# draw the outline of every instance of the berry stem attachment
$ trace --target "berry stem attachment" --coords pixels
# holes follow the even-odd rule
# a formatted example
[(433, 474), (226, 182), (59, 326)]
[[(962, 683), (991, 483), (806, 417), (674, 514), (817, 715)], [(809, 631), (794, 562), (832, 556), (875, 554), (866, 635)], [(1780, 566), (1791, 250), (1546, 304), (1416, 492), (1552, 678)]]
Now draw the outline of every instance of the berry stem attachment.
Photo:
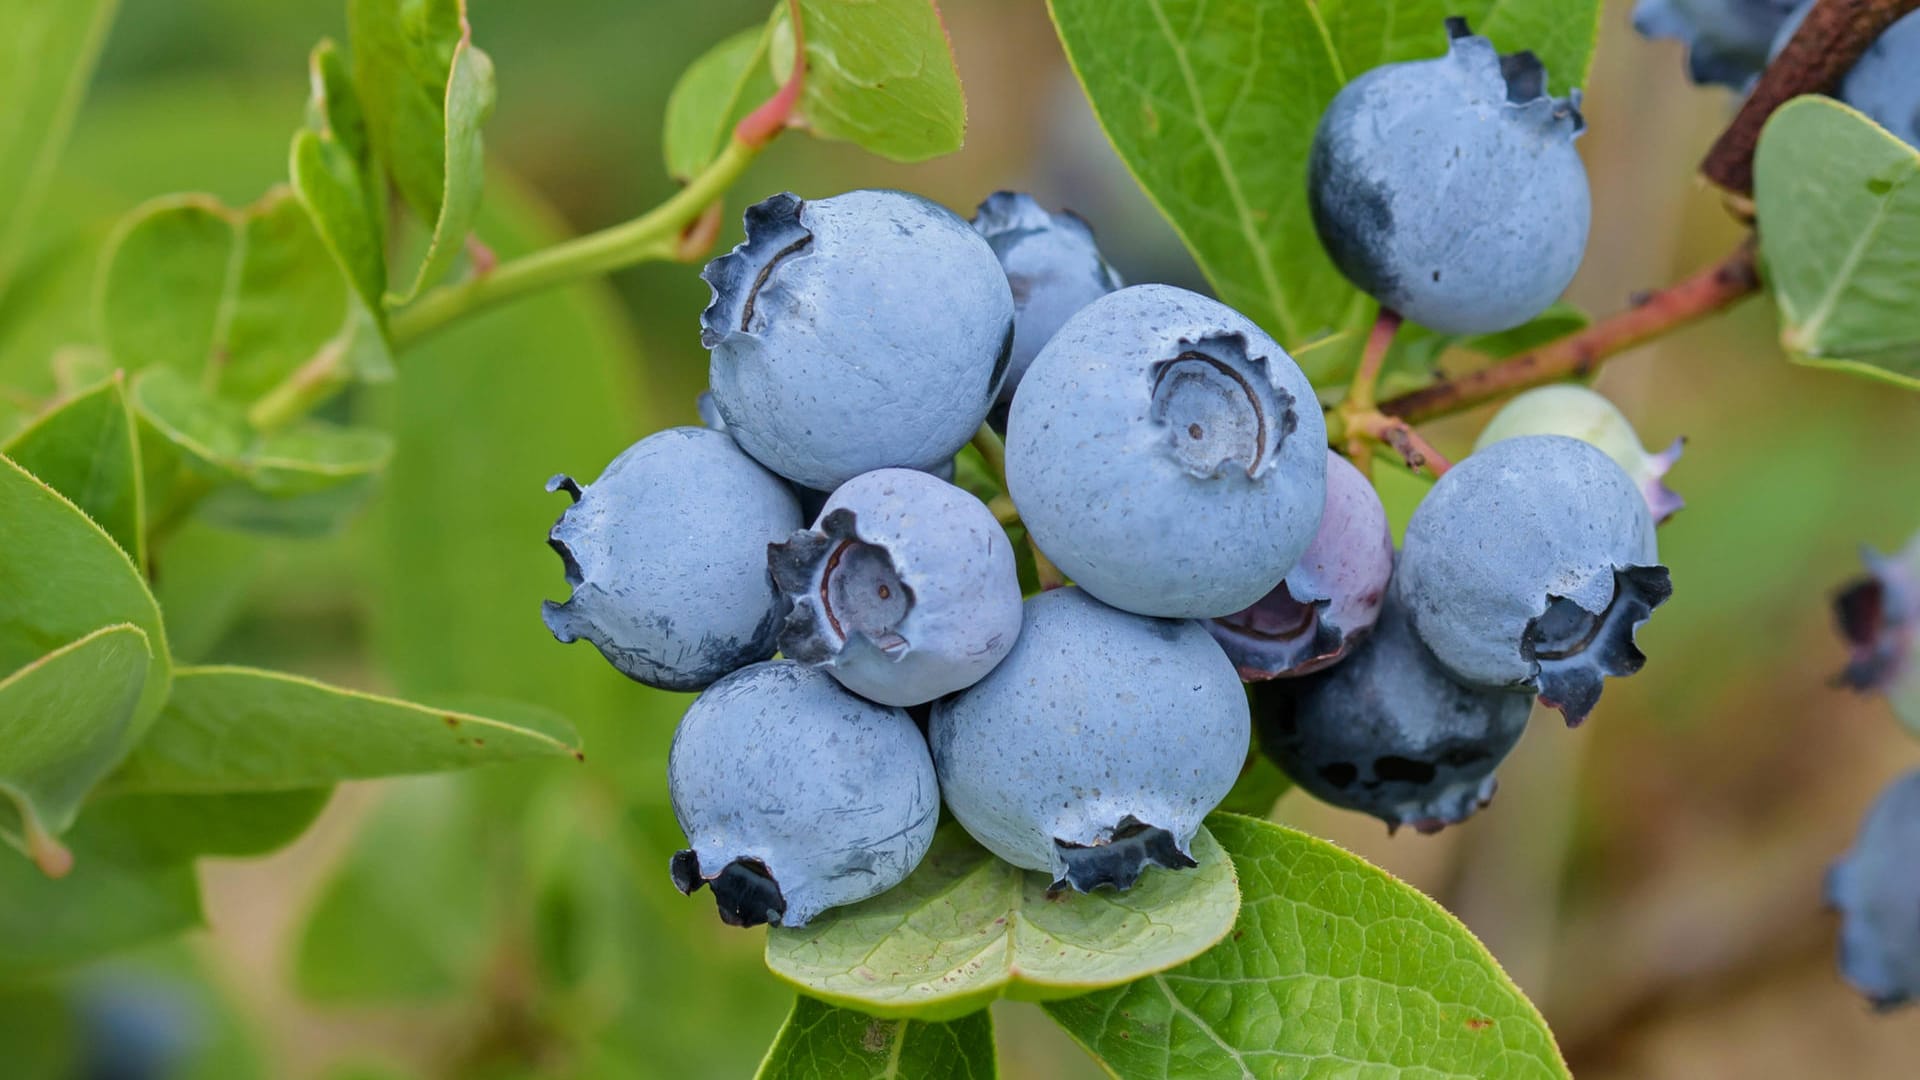
[[(1369, 463), (1371, 459), (1371, 442), (1383, 444), (1395, 450), (1409, 468), (1417, 470), (1424, 468), (1437, 478), (1451, 468), (1452, 463), (1406, 421), (1371, 410), (1363, 413), (1349, 415), (1345, 423), (1350, 447), (1359, 447)], [(1355, 466), (1363, 467), (1356, 457)]]
[(1338, 411), (1341, 421), (1340, 428), (1346, 435), (1346, 454), (1363, 476), (1371, 477), (1372, 447), (1362, 421), (1369, 416), (1377, 418), (1376, 393), (1384, 362), (1402, 321), (1398, 313), (1382, 306), (1366, 340), (1361, 359)]
[(1346, 399), (1354, 413), (1371, 411), (1375, 404), (1375, 395), (1384, 362), (1403, 319), (1398, 313), (1382, 307), (1367, 338), (1360, 363), (1350, 384)]
[(1020, 523), (1019, 513), (1009, 496), (1003, 494), (993, 498), (987, 504), (997, 520), (1003, 527), (1010, 526)]
[(983, 423), (971, 439), (971, 444), (980, 454), (988, 469), (1004, 491), (1006, 486), (1006, 470), (1004, 441), (988, 424)]
[(1650, 294), (1633, 307), (1528, 353), (1382, 402), (1378, 412), (1413, 424), (1459, 412), (1519, 391), (1566, 378), (1587, 376), (1612, 356), (1729, 307), (1758, 291), (1760, 283), (1755, 242), (1750, 236), (1731, 254), (1682, 281)]
[(1920, 7), (1920, 0), (1818, 0), (1786, 46), (1766, 67), (1741, 109), (1713, 145), (1699, 169), (1704, 177), (1737, 198), (1743, 215), (1750, 217), (1754, 155), (1763, 126), (1774, 111), (1793, 97), (1826, 89), (1846, 73), (1880, 35), (1897, 20)]

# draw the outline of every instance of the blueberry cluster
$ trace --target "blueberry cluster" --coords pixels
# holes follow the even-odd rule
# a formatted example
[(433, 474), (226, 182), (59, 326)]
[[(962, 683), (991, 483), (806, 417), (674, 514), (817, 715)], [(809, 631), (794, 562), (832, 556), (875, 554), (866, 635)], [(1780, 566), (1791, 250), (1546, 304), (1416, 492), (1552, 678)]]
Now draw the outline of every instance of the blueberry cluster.
[[(1596, 704), (1604, 680), (1641, 666), (1633, 632), (1670, 591), (1652, 533), (1663, 470), (1602, 401), (1521, 399), (1486, 446), (1438, 480), (1396, 550), (1380, 498), (1358, 468), (1331, 452), (1317, 392), (1286, 350), (1251, 320), (1213, 299), (1164, 284), (1122, 286), (1083, 221), (1007, 192), (988, 198), (971, 224), (928, 200), (897, 191), (857, 191), (816, 201), (778, 194), (747, 211), (745, 241), (704, 270), (714, 296), (701, 321), (711, 365), (702, 426), (658, 432), (626, 451), (592, 484), (553, 480), (575, 499), (550, 532), (574, 592), (544, 612), (556, 637), (591, 641), (618, 669), (649, 686), (700, 692), (676, 730), (668, 766), (672, 802), (689, 844), (670, 867), (682, 892), (709, 886), (727, 923), (796, 925), (899, 884), (927, 852), (942, 807), (991, 852), (1066, 889), (1129, 888), (1148, 867), (1190, 868), (1194, 833), (1234, 786), (1254, 737), (1303, 786), (1332, 803), (1426, 830), (1463, 819), (1491, 797), (1493, 770), (1519, 737), (1536, 696), (1578, 723)], [(1578, 262), (1587, 229), (1586, 179), (1570, 144), (1582, 125), (1573, 101), (1544, 97), (1545, 74), (1530, 56), (1502, 57), (1456, 22), (1447, 56), (1369, 72), (1339, 95), (1316, 140), (1310, 190), (1317, 222), (1337, 263), (1379, 301), (1438, 327), (1475, 332), (1519, 324), (1553, 301)], [(995, 476), (972, 493), (953, 483), (955, 455), (974, 439)], [(1009, 527), (1036, 553), (1024, 564)]]

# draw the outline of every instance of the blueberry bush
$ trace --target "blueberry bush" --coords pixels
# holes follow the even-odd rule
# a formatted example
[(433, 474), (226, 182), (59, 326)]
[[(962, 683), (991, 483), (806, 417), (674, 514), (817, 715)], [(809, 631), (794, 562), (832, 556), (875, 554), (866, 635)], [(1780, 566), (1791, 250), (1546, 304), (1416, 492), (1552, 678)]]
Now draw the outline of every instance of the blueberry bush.
[[(1680, 444), (1650, 452), (1625, 412), (1586, 384), (1608, 359), (1757, 298), (1773, 308), (1785, 357), (1904, 388), (1920, 387), (1920, 77), (1897, 57), (1920, 37), (1916, 0), (1639, 0), (1636, 29), (1685, 42), (1689, 75), (1739, 95), (1699, 165), (1740, 235), (1724, 257), (1615, 311), (1590, 314), (1562, 298), (1600, 232), (1581, 138), (1627, 119), (1582, 110), (1602, 18), (1598, 0), (1048, 0), (1051, 27), (1107, 142), (1205, 278), (1165, 284), (1117, 259), (1128, 229), (1003, 189), (966, 216), (905, 190), (813, 190), (819, 154), (922, 163), (959, 151), (969, 126), (954, 36), (934, 0), (782, 0), (681, 50), (659, 128), (670, 194), (637, 217), (570, 236), (485, 145), (513, 50), (465, 0), (348, 0), (343, 30), (306, 53), (304, 113), (263, 117), (207, 88), (76, 124), (105, 42), (153, 19), (104, 0), (0, 0), (0, 419), (0, 1056), (30, 1076), (251, 1075), (239, 1010), (216, 1000), (176, 941), (204, 923), (203, 881), (283, 849), (333, 851), (295, 919), (288, 978), (302, 996), (331, 1004), (484, 1001), (425, 1075), (853, 1077), (994, 1077), (996, 1000), (1027, 1001), (1114, 1077), (1571, 1076), (1543, 1015), (1461, 921), (1417, 888), (1272, 814), (1289, 790), (1426, 835), (1493, 813), (1496, 773), (1528, 729), (1608, 725), (1618, 682), (1704, 646), (1686, 575), (1661, 559)], [(1828, 879), (1845, 979), (1883, 1010), (1920, 994), (1920, 782), (1911, 774), (1885, 793)], [(1913, 729), (1920, 560), (1909, 547), (1839, 594), (1848, 686), (1883, 693)], [(673, 328), (709, 354), (698, 407), (643, 396), (629, 329), (592, 281), (653, 263)], [(246, 165), (152, 132), (184, 101), (209, 125), (264, 130), (285, 153)], [(250, 614), (264, 593), (299, 623), (294, 660)], [(763, 957), (713, 943), (708, 894), (728, 927), (765, 927)], [(791, 1008), (766, 1050), (720, 1018)], [(1639, 640), (1672, 613), (1691, 640)], [(326, 1076), (413, 1075), (381, 1060)], [(1442, 455), (1470, 414), (1469, 454)]]

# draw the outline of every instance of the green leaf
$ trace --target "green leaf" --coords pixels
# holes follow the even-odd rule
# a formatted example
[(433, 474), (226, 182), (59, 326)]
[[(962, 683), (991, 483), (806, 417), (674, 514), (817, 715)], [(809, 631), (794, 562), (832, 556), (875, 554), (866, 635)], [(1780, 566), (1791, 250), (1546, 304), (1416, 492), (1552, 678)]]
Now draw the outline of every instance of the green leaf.
[(290, 175), (293, 192), (307, 211), (321, 239), (355, 291), (364, 309), (377, 321), (381, 318), (386, 281), (385, 248), (385, 190), (376, 174), (364, 118), (349, 75), (332, 41), (322, 41), (312, 52), (309, 63), (311, 93), (306, 127), (295, 133), (290, 156)]
[(139, 704), (126, 731), (122, 752), (143, 735), (165, 700), (171, 683), (171, 664), (159, 610), (138, 569), (113, 539), (74, 505), (5, 456), (0, 456), (0, 672), (9, 672), (105, 626), (130, 622), (144, 633), (152, 653)]
[(358, 332), (366, 317), (304, 208), (287, 188), (277, 188), (252, 206), (234, 211), (203, 195), (169, 196), (149, 202), (128, 216), (108, 243), (98, 286), (100, 333), (115, 365), (131, 372), (166, 366), (214, 396), (250, 402), (325, 349), (378, 348)]
[(106, 794), (88, 803), (82, 819), (85, 824), (97, 824), (125, 838), (125, 851), (156, 865), (170, 865), (200, 857), (245, 858), (265, 855), (286, 846), (304, 832), (325, 808), (332, 794), (331, 787), (283, 791), (204, 795)]
[(1212, 945), (1231, 928), (1238, 903), (1233, 866), (1204, 828), (1192, 842), (1198, 868), (1176, 872), (1150, 869), (1130, 891), (1050, 894), (1047, 875), (1019, 870), (986, 852), (949, 822), (916, 872), (900, 886), (859, 904), (830, 910), (802, 929), (770, 929), (766, 950), (769, 969), (808, 994), (878, 1015), (947, 1019), (978, 1009), (999, 996), (1044, 1001), (1130, 981), (1190, 959)]
[(998, 1075), (991, 1018), (987, 1011), (980, 1010), (946, 1023), (909, 1019), (882, 1019), (801, 996), (780, 1030), (757, 1074), (758, 1080), (816, 1080), (827, 1076), (842, 1080), (989, 1080)]
[[(938, 7), (927, 0), (801, 0), (807, 66), (795, 119), (814, 136), (854, 142), (870, 152), (897, 161), (913, 163), (959, 150), (966, 129), (966, 107), (958, 72)], [(773, 78), (784, 84), (793, 69), (794, 52), (791, 23), (784, 0), (777, 6), (770, 50)]]
[[(1065, 50), (1109, 139), (1142, 186), (1181, 236), (1223, 301), (1242, 312), (1287, 344), (1344, 325), (1362, 303), (1322, 252), (1304, 198), (1307, 154), (1318, 119), (1346, 77), (1314, 8), (1301, 0), (1256, 0), (1232, 5), (1191, 0), (1149, 0), (1141, 4), (1118, 4), (1103, 0), (1051, 0), (1050, 6)], [(1435, 53), (1444, 43), (1444, 30), (1434, 25)]]
[(308, 420), (282, 430), (260, 433), (249, 425), (243, 405), (210, 396), (170, 367), (143, 371), (133, 382), (133, 407), (152, 432), (176, 450), (212, 488), (199, 510), (211, 521), (250, 531), (308, 533), (324, 531), (358, 506), (370, 492), (371, 481), (392, 459), (393, 441), (383, 432)]
[(49, 879), (24, 859), (0, 859), (0, 984), (40, 976), (188, 930), (202, 923), (198, 883), (193, 866), (186, 862), (156, 864), (143, 856), (109, 823), (94, 824), (89, 813), (83, 816), (67, 840), (74, 855), (73, 871), (63, 878)]
[(114, 0), (0, 0), (0, 26), (6, 27), (7, 61), (0, 64), (0, 101), (7, 105), (0, 113), (0, 291), (4, 291), (14, 259), (25, 242), (84, 94), (116, 7)]
[(343, 864), (324, 887), (298, 944), (294, 981), (304, 995), (321, 1000), (423, 1000), (458, 992), (472, 984), (492, 958), (487, 947), (500, 900), (489, 886), (488, 836), (475, 809), (475, 792), (444, 777), (394, 786), (372, 813)]
[(1278, 826), (1218, 813), (1208, 821), (1238, 869), (1244, 897), (1233, 935), (1188, 964), (1124, 986), (1046, 1005), (1047, 1011), (1111, 1073), (1126, 1080), (1160, 1080), (1192, 1076), (1366, 1075), (1447, 1078), (1568, 1077), (1566, 1067), (1542, 1018), (1486, 951), (1457, 920), (1421, 893), (1331, 844)]
[(669, 174), (684, 183), (694, 177), (720, 154), (738, 121), (777, 91), (767, 61), (769, 30), (765, 24), (739, 32), (719, 43), (691, 64), (679, 79), (667, 101), (663, 129), (663, 151)]
[(1766, 274), (1780, 312), (1783, 345), (1794, 360), (1811, 365), (1838, 368), (1912, 386), (1920, 386), (1920, 178), (1920, 154), (1850, 107), (1825, 97), (1809, 96), (1793, 100), (1775, 113), (1762, 132), (1755, 160), (1755, 202)]
[(375, 156), (384, 161), (403, 199), (433, 233), (426, 256), (405, 291), (388, 297), (388, 304), (402, 303), (447, 274), (462, 253), (479, 205), (483, 180), (482, 126), (496, 103), (491, 58), (473, 45), (464, 0), (352, 0), (348, 7), (354, 76)]
[(533, 758), (578, 756), (574, 735), (564, 721), (524, 706), (517, 719), (537, 721), (534, 727), (345, 690), (285, 674), (241, 668), (209, 667), (177, 670), (173, 692), (159, 719), (114, 780), (116, 790), (179, 793), (278, 791), (327, 786), (340, 781), (433, 772)]
[(59, 835), (70, 827), (91, 790), (120, 761), (152, 656), (145, 633), (129, 623), (102, 629), (50, 653), (0, 680), (0, 799), (0, 834), (39, 861), (38, 838)]
[(1432, 488), (1434, 480), (1425, 473), (1410, 470), (1392, 453), (1376, 453), (1374, 457), (1371, 480), (1382, 501), (1396, 546), (1402, 542), (1407, 524), (1418, 505)]
[(145, 566), (144, 517), (144, 487), (136, 432), (123, 375), (117, 374), (90, 390), (72, 396), (0, 445), (0, 450), (71, 501), (99, 525), (138, 566)]

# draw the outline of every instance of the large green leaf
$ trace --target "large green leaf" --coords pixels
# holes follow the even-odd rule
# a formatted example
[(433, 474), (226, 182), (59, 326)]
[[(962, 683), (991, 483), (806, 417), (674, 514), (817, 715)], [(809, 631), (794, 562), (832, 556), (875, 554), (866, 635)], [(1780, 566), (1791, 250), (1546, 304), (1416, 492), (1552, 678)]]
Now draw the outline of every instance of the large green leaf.
[(462, 253), (478, 208), (484, 179), (481, 128), (495, 106), (495, 87), (491, 59), (473, 45), (464, 0), (351, 0), (349, 14), (353, 80), (358, 89), (368, 135), (378, 159), (384, 161), (404, 201), (433, 230), (429, 247), (417, 271), (402, 277), (411, 283), (388, 302), (399, 304), (446, 275)]
[(123, 377), (116, 372), (111, 378), (60, 403), (0, 445), (0, 450), (75, 504), (106, 531), (138, 566), (145, 566), (144, 489), (138, 441)]
[(984, 1009), (946, 1023), (909, 1019), (882, 1019), (817, 1001), (800, 995), (757, 1074), (758, 1080), (815, 1080), (827, 1077), (843, 1080), (987, 1080), (998, 1075), (991, 1018)]
[(1794, 100), (1778, 110), (1764, 127), (1755, 160), (1755, 200), (1766, 275), (1781, 314), (1782, 342), (1791, 357), (1804, 363), (1843, 369), (1920, 387), (1920, 154), (1851, 108), (1828, 98), (1809, 96)]
[(1220, 296), (1290, 346), (1350, 325), (1367, 313), (1364, 301), (1339, 275), (1321, 249), (1305, 200), (1306, 160), (1320, 115), (1344, 82), (1380, 63), (1439, 55), (1446, 49), (1445, 14), (1465, 14), (1505, 52), (1531, 48), (1544, 59), (1559, 86), (1585, 76), (1597, 34), (1598, 0), (1414, 0), (1410, 2), (1269, 0), (1223, 3), (1206, 0), (1050, 0), (1054, 21), (1070, 60), (1109, 138), (1133, 174), (1182, 237)]
[(0, 800), (0, 834), (57, 877), (66, 871), (59, 863), (46, 863), (45, 839), (67, 831), (93, 787), (120, 761), (152, 656), (145, 633), (129, 623), (104, 628), (60, 648), (0, 680)]
[(241, 401), (253, 400), (324, 350), (374, 347), (361, 332), (365, 316), (304, 208), (287, 188), (277, 188), (251, 206), (235, 211), (201, 195), (168, 196), (148, 203), (127, 216), (104, 254), (99, 286), (100, 333), (115, 365), (130, 371), (167, 366), (212, 394)]
[(514, 723), (341, 689), (291, 675), (240, 667), (180, 668), (163, 714), (115, 778), (115, 790), (181, 793), (279, 791), (327, 786), (342, 781), (440, 771), (533, 758), (579, 756), (575, 737), (563, 720), (522, 708)]
[(1051, 1015), (1117, 1078), (1151, 1080), (1199, 1076), (1342, 1076), (1448, 1078), (1569, 1077), (1541, 1016), (1462, 924), (1419, 892), (1326, 842), (1265, 822), (1217, 813), (1208, 822), (1238, 867), (1245, 896), (1234, 932), (1218, 946), (1181, 967), (1124, 986), (1045, 1006)]
[(152, 654), (137, 710), (127, 729), (122, 752), (138, 740), (158, 713), (171, 684), (171, 666), (158, 606), (139, 572), (125, 552), (78, 508), (5, 456), (0, 456), (0, 672), (9, 672), (104, 626), (129, 623), (143, 631)]
[(14, 259), (24, 243), (88, 83), (99, 50), (116, 8), (115, 0), (0, 0), (0, 26), (6, 29), (0, 47), (0, 131), (0, 291), (4, 291)]
[(1191, 959), (1219, 940), (1232, 925), (1239, 900), (1231, 862), (1204, 829), (1192, 843), (1198, 868), (1179, 872), (1151, 870), (1128, 892), (1050, 893), (1048, 875), (1019, 870), (994, 857), (949, 822), (916, 872), (895, 889), (856, 905), (829, 910), (803, 929), (771, 929), (766, 942), (768, 967), (810, 995), (879, 1015), (945, 1019), (963, 1015), (1002, 995), (1042, 1001), (1130, 981)]
[(376, 172), (364, 116), (349, 75), (332, 41), (322, 41), (312, 52), (309, 63), (310, 95), (306, 126), (294, 134), (289, 167), (292, 189), (308, 212), (322, 240), (353, 287), (362, 305), (377, 321), (381, 316), (386, 285), (385, 244), (385, 188)]
[[(1193, 0), (1052, 0), (1050, 5), (1063, 46), (1107, 134), (1137, 180), (1176, 228), (1223, 301), (1255, 320), (1287, 345), (1348, 322), (1360, 301), (1320, 249), (1304, 197), (1307, 153), (1321, 112), (1348, 75), (1332, 52), (1315, 8), (1301, 0), (1258, 0), (1233, 4)], [(1435, 25), (1435, 53), (1445, 37)]]
[(720, 154), (738, 121), (777, 91), (767, 61), (769, 30), (766, 24), (739, 32), (716, 45), (687, 68), (675, 86), (667, 102), (663, 128), (663, 151), (669, 175), (684, 182), (695, 176)]
[[(801, 0), (807, 67), (795, 118), (813, 135), (854, 142), (869, 151), (897, 161), (919, 161), (959, 150), (965, 135), (966, 109), (956, 66), (938, 7), (929, 0)], [(784, 0), (777, 7), (770, 53), (774, 78), (784, 83), (793, 69), (794, 51), (790, 21)]]

